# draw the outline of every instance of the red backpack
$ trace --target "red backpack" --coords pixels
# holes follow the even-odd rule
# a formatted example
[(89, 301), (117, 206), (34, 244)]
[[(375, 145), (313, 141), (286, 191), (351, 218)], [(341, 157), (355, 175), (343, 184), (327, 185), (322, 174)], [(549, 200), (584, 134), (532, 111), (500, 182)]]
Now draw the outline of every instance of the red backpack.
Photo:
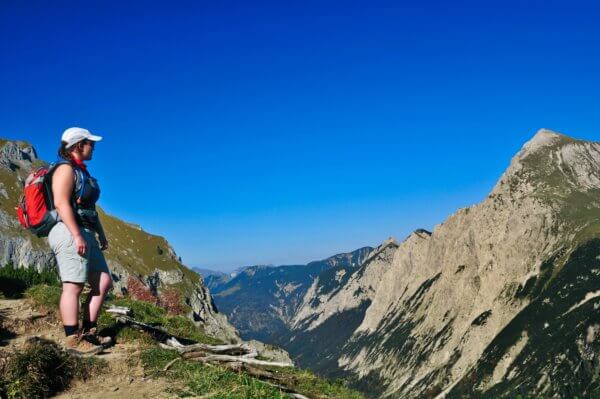
[(41, 167), (31, 173), (25, 181), (23, 195), (17, 207), (17, 216), (22, 226), (39, 237), (44, 237), (48, 235), (51, 229), (59, 220), (58, 214), (54, 207), (52, 196), (51, 183), (51, 177), (54, 170), (57, 166), (66, 162), (58, 162), (47, 166)]

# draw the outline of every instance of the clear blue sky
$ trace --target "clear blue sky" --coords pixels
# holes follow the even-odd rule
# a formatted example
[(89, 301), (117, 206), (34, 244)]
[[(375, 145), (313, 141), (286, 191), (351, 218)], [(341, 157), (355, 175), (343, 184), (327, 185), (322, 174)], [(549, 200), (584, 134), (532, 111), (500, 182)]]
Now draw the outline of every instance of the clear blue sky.
[(366, 245), (376, 245), (391, 235), (400, 239), (419, 226), (430, 229), (458, 208), (483, 200), (520, 146), (541, 127), (548, 127), (579, 138), (598, 140), (600, 132), (600, 12), (594, 2), (548, 1), (330, 2), (326, 1), (274, 2), (29, 2), (0, 0), (0, 137), (31, 141), (43, 159), (54, 160), (62, 130), (79, 125), (105, 137), (89, 166), (103, 188), (100, 204), (111, 214), (142, 225), (147, 231), (166, 236), (187, 265), (226, 270), (243, 265), (263, 263), (302, 263)]

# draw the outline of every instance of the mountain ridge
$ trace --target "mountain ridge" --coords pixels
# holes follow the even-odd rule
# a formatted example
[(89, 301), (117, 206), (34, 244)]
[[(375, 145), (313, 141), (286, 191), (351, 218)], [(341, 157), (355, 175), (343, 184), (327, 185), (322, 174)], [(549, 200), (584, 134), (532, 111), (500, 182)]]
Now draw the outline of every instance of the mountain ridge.
[(310, 262), (305, 265), (260, 266), (252, 266), (231, 277), (207, 277), (207, 284), (211, 287), (217, 308), (229, 315), (229, 319), (238, 329), (242, 337), (246, 339), (270, 340), (275, 336), (286, 333), (290, 326), (291, 318), (300, 300), (316, 276), (328, 270), (338, 271), (342, 269), (355, 267), (370, 250), (370, 247), (364, 247), (349, 253), (341, 253), (322, 260)]
[[(315, 278), (292, 316), (292, 328), (274, 342), (289, 351), (299, 364), (330, 376), (344, 376), (352, 379), (354, 384), (374, 396), (411, 398), (456, 397), (509, 397), (514, 394), (567, 397), (598, 392), (600, 341), (600, 321), (594, 312), (600, 305), (600, 143), (580, 140), (541, 128), (515, 155), (487, 197), (477, 204), (456, 210), (430, 232), (416, 230), (400, 243), (389, 239), (366, 256), (364, 262), (338, 283), (332, 275)], [(331, 286), (335, 289), (319, 291), (319, 286)], [(573, 381), (567, 386), (559, 381)]]

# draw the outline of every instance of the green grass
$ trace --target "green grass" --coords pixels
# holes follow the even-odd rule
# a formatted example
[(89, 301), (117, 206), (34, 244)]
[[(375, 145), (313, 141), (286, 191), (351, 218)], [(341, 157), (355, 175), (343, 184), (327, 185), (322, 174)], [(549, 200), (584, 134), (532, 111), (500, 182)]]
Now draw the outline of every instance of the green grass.
[[(221, 367), (205, 365), (194, 361), (182, 360), (175, 362), (167, 372), (163, 371), (164, 365), (180, 356), (176, 352), (157, 348), (151, 348), (144, 351), (141, 355), (141, 361), (147, 373), (155, 377), (163, 376), (185, 384), (185, 390), (176, 393), (182, 396), (203, 395), (210, 394), (211, 398), (235, 399), (268, 398), (288, 398), (292, 397), (269, 385), (257, 379), (242, 373), (237, 373)], [(362, 395), (347, 388), (341, 380), (331, 383), (316, 376), (308, 371), (290, 368), (278, 368), (278, 373), (289, 377), (296, 382), (290, 387), (311, 398), (352, 399), (363, 399)]]
[(281, 369), (288, 375), (296, 378), (297, 382), (294, 387), (306, 396), (318, 398), (361, 399), (365, 397), (358, 392), (350, 389), (346, 385), (346, 381), (342, 379), (337, 379), (332, 382), (321, 378), (306, 370), (291, 368)]
[(34, 304), (36, 306), (47, 310), (58, 309), (62, 288), (58, 286), (51, 286), (43, 284), (41, 285), (37, 285), (30, 288), (25, 292), (25, 297), (29, 298)]
[(175, 363), (166, 374), (162, 370), (166, 364), (180, 355), (176, 352), (157, 348), (150, 348), (141, 354), (142, 365), (149, 374), (156, 377), (166, 375), (170, 379), (182, 382), (186, 387), (185, 391), (176, 392), (181, 396), (201, 395), (210, 393), (212, 398), (245, 399), (258, 398), (285, 398), (290, 397), (281, 393), (276, 389), (253, 378), (218, 367), (208, 366), (195, 362), (182, 360)]
[[(182, 316), (171, 316), (163, 309), (152, 304), (140, 301), (136, 301), (125, 298), (113, 299), (107, 301), (107, 306), (114, 305), (127, 307), (131, 309), (136, 320), (144, 323), (163, 327), (171, 334), (177, 337), (208, 344), (222, 344), (223, 341), (205, 334), (200, 327), (196, 326), (192, 321)], [(116, 331), (116, 339), (133, 340), (141, 340), (147, 343), (153, 343), (154, 341), (147, 334), (128, 327), (123, 328), (108, 314), (103, 312), (99, 319), (99, 327)]]

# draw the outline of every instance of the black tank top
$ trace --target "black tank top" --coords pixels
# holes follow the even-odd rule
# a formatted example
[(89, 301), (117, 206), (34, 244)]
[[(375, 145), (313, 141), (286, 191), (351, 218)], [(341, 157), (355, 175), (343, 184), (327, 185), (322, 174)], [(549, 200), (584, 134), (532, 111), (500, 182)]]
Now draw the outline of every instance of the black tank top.
[(90, 175), (88, 171), (72, 164), (73, 166), (76, 178), (74, 190), (74, 194), (75, 212), (77, 216), (78, 224), (83, 227), (95, 230), (98, 222), (98, 214), (96, 210), (96, 202), (98, 201), (100, 194), (100, 188), (97, 180)]

